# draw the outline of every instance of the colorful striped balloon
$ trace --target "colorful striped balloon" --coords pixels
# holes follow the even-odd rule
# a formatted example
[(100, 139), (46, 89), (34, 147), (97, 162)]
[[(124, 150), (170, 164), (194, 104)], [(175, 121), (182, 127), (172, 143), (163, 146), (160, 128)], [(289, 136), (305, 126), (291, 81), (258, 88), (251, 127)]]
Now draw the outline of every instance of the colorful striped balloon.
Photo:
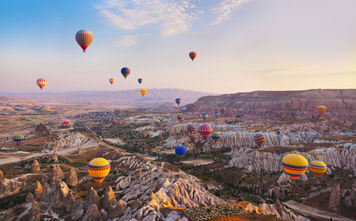
[(181, 115), (177, 115), (177, 117), (178, 121), (182, 121), (183, 120), (183, 116)]
[(321, 161), (312, 161), (311, 163), (310, 161), (309, 169), (313, 175), (317, 178), (321, 177), (327, 170), (327, 167), (325, 163)]
[(110, 164), (106, 159), (102, 158), (96, 158), (92, 160), (91, 160), (88, 165), (88, 171), (89, 175), (93, 178), (95, 182), (100, 183), (102, 183), (105, 178), (109, 173), (110, 169)]
[(308, 168), (308, 162), (306, 158), (301, 155), (297, 154), (287, 154), (282, 160), (282, 166), (285, 172), (290, 178), (291, 180), (295, 180), (299, 179), (299, 177), (305, 173)]
[(318, 107), (317, 105), (317, 110), (320, 115), (321, 115), (326, 111), (326, 107), (323, 105), (319, 105)]
[(24, 140), (25, 139), (23, 135), (16, 135), (13, 137), (13, 141), (18, 142), (20, 142)]
[(265, 136), (261, 134), (257, 134), (254, 136), (254, 140), (259, 148), (260, 147), (265, 143)]
[(93, 35), (91, 31), (87, 30), (81, 30), (77, 32), (75, 38), (80, 47), (84, 50), (82, 51), (85, 52), (89, 45), (92, 43), (93, 39)]
[(210, 134), (211, 134), (213, 130), (211, 126), (207, 124), (202, 124), (198, 129), (198, 131), (200, 134), (204, 139), (208, 138)]
[(159, 120), (155, 120), (155, 125), (158, 127), (162, 126), (161, 125), (161, 121)]
[(216, 141), (220, 139), (220, 135), (217, 133), (212, 133), (211, 138)]
[(47, 85), (46, 79), (42, 78), (38, 78), (40, 79), (37, 79), (37, 84), (41, 90), (46, 86), (46, 83)]

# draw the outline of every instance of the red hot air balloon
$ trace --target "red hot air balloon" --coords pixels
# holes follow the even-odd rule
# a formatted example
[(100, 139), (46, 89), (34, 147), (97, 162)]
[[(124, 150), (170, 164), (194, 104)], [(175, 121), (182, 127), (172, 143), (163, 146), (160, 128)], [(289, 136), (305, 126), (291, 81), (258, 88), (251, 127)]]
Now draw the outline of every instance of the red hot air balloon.
[(80, 47), (84, 50), (82, 51), (85, 52), (89, 45), (92, 43), (93, 39), (93, 33), (88, 30), (81, 30), (77, 32), (75, 38)]
[(63, 126), (68, 126), (70, 122), (68, 119), (65, 119), (61, 120), (62, 127)]
[(189, 57), (190, 57), (192, 61), (197, 57), (197, 53), (192, 51), (192, 52), (189, 53)]
[(199, 126), (198, 131), (203, 138), (206, 139), (207, 139), (212, 132), (213, 130), (211, 126), (207, 124), (201, 124), (203, 125)]
[(38, 78), (40, 79), (37, 79), (37, 84), (41, 90), (44, 88), (47, 82), (46, 83), (46, 79), (42, 78)]
[(114, 83), (114, 78), (110, 78), (109, 81), (112, 86)]

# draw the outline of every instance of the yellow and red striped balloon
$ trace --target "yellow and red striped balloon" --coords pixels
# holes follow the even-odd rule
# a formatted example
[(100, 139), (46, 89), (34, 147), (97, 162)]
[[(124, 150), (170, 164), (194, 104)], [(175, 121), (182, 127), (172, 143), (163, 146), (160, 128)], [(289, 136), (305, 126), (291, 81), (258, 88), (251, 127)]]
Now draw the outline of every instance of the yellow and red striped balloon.
[(106, 159), (102, 158), (96, 158), (92, 160), (91, 160), (88, 165), (88, 171), (89, 175), (93, 178), (95, 182), (100, 183), (102, 183), (106, 176), (109, 174), (110, 170), (110, 164)]
[(82, 51), (85, 52), (89, 45), (92, 43), (93, 39), (93, 35), (91, 31), (87, 30), (81, 30), (77, 32), (75, 38), (80, 47), (84, 50)]
[(317, 105), (317, 110), (320, 115), (321, 115), (326, 111), (326, 107), (323, 105), (319, 105), (318, 107)]
[(45, 87), (47, 83), (46, 79), (42, 78), (38, 78), (40, 79), (37, 79), (37, 84), (41, 90)]
[(144, 95), (147, 94), (147, 90), (145, 89), (141, 89), (140, 94), (141, 92), (142, 96), (146, 96)]
[(301, 155), (297, 154), (287, 154), (282, 160), (282, 166), (285, 172), (290, 178), (291, 180), (295, 180), (299, 179), (299, 177), (305, 173), (308, 168), (308, 162), (306, 158)]
[(310, 161), (309, 169), (313, 175), (317, 178), (321, 177), (327, 170), (327, 167), (325, 163), (321, 161), (312, 161), (311, 163)]

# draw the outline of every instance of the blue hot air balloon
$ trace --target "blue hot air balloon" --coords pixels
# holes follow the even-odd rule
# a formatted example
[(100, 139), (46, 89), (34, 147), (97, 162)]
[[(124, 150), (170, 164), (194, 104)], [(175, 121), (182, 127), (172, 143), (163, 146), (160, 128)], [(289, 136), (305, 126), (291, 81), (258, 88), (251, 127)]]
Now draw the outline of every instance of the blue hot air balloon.
[(220, 112), (216, 111), (215, 110), (214, 115), (217, 119), (219, 115), (219, 113)]
[(175, 153), (177, 155), (185, 155), (187, 151), (186, 152), (186, 148), (182, 146), (178, 146), (177, 148), (176, 146)]
[(175, 101), (178, 106), (180, 105), (181, 101), (181, 99), (180, 98), (176, 98)]
[(129, 68), (127, 67), (123, 67), (121, 70), (121, 72), (125, 79), (127, 78), (127, 77), (130, 73), (131, 72)]
[(143, 80), (141, 79), (143, 78), (139, 78), (138, 80), (139, 84), (141, 84)]
[(202, 115), (202, 119), (205, 121), (207, 119), (208, 115), (207, 113), (203, 113)]

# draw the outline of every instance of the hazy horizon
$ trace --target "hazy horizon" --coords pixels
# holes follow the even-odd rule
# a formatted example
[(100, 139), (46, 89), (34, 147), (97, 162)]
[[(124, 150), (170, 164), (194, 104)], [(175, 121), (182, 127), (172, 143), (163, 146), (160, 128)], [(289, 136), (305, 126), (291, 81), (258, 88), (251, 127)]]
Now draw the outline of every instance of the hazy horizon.
[[(15, 93), (41, 92), (36, 84), (37, 78), (43, 77), (48, 80), (43, 92), (102, 91), (130, 90), (140, 88), (173, 88), (218, 94), (245, 92), (260, 90), (304, 90), (321, 88), (344, 89), (356, 88), (356, 26), (354, 26), (356, 1), (350, 0), (335, 1), (331, 0), (299, 1), (269, 0), (239, 0), (201, 1), (187, 0), (183, 1), (163, 0), (152, 1), (142, 0), (135, 1), (103, 0), (87, 0), (51, 2), (37, 0), (29, 1), (17, 1), (5, 0), (0, 3), (0, 93)], [(95, 39), (84, 54), (73, 38), (77, 31), (83, 29), (92, 30)], [(120, 73), (122, 66), (128, 66), (133, 73), (125, 80)], [(195, 51), (199, 54), (193, 63), (188, 56), (189, 51)], [(115, 83), (111, 86), (108, 80), (111, 76), (115, 78)], [(143, 78), (142, 86), (137, 83), (137, 78)]]

